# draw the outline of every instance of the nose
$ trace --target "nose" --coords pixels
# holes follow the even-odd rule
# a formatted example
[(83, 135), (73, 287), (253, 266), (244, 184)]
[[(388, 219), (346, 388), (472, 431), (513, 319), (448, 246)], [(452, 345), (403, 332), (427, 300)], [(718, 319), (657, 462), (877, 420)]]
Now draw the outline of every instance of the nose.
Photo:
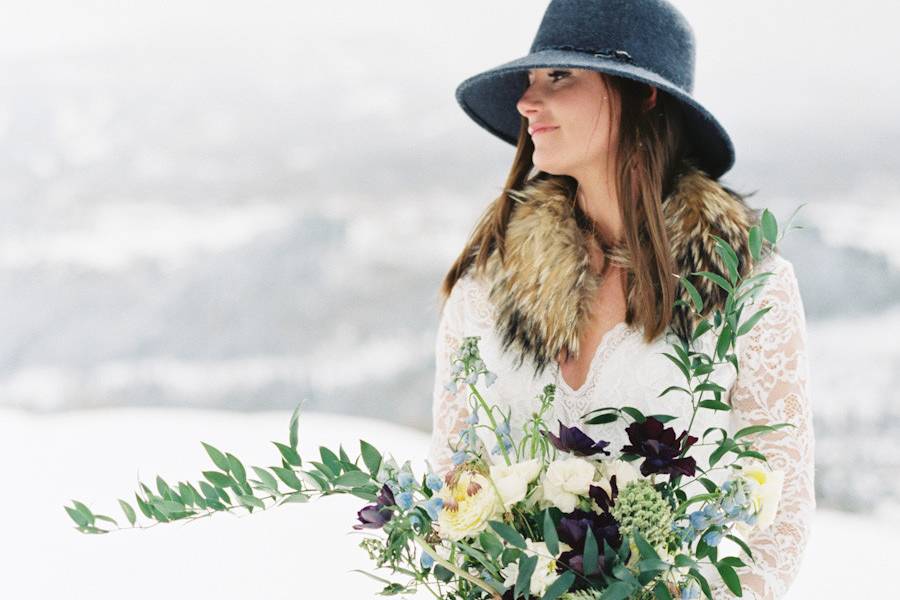
[(541, 99), (534, 86), (530, 84), (526, 81), (526, 86), (524, 91), (518, 100), (516, 106), (518, 111), (521, 115), (526, 117), (538, 110)]

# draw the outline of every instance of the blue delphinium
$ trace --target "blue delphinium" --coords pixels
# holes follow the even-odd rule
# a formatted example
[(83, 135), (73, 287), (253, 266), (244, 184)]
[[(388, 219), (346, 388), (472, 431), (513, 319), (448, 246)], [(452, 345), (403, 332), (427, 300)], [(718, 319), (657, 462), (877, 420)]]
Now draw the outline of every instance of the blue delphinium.
[(700, 589), (698, 584), (693, 579), (687, 583), (681, 589), (680, 596), (680, 600), (696, 600), (700, 598)]
[(424, 503), (424, 508), (429, 516), (432, 520), (436, 520), (438, 518), (438, 514), (439, 510), (443, 507), (443, 501), (440, 497), (434, 496)]
[(721, 530), (717, 529), (714, 529), (709, 531), (703, 536), (703, 540), (710, 546), (717, 546), (721, 541), (723, 534)]
[(439, 491), (443, 486), (443, 481), (440, 476), (434, 473), (429, 473), (426, 478), (426, 485), (430, 490), (435, 491)]
[(396, 496), (396, 502), (397, 506), (403, 510), (409, 510), (413, 505), (413, 495), (411, 491), (405, 491)]
[(688, 524), (678, 526), (676, 530), (683, 542), (692, 543), (703, 530), (713, 526), (718, 527), (706, 533), (703, 538), (711, 547), (717, 545), (730, 525), (736, 522), (741, 521), (751, 525), (756, 522), (757, 517), (753, 511), (752, 503), (747, 499), (743, 480), (739, 478), (726, 480), (719, 488), (724, 493), (717, 501), (709, 502), (702, 508), (694, 511), (687, 515)]
[(413, 474), (407, 471), (401, 471), (398, 476), (398, 484), (402, 490), (409, 490), (412, 486), (415, 481)]

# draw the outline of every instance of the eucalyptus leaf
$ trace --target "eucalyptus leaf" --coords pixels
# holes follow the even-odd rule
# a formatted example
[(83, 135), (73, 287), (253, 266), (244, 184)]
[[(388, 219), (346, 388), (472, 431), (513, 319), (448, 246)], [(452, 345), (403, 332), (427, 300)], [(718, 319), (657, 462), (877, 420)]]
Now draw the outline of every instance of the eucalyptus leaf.
[(139, 508), (146, 518), (152, 518), (152, 514), (150, 510), (149, 506), (146, 501), (144, 501), (136, 492), (135, 496), (136, 502)]
[(238, 495), (237, 498), (240, 503), (245, 506), (249, 508), (251, 507), (255, 508), (264, 509), (265, 505), (263, 501), (255, 496), (249, 495)]
[(712, 328), (712, 326), (710, 322), (704, 319), (697, 324), (697, 326), (692, 335), (692, 341), (695, 341)]
[(601, 413), (584, 421), (585, 424), (593, 425), (602, 424), (606, 424), (614, 422), (619, 419), (619, 415), (613, 412), (607, 412), (605, 413)]
[(712, 600), (712, 594), (709, 583), (706, 579), (700, 572), (697, 568), (691, 568), (689, 571), (689, 575), (695, 579), (699, 584), (705, 596), (710, 600)]
[(751, 560), (755, 563), (756, 559), (754, 558), (751, 550), (744, 540), (743, 540), (738, 537), (727, 533), (725, 537), (733, 541), (738, 544)]
[(202, 473), (205, 478), (217, 488), (223, 488), (231, 486), (231, 478), (225, 474), (215, 471), (203, 471)]
[(571, 571), (565, 571), (549, 586), (542, 597), (542, 600), (556, 600), (565, 593), (566, 593), (575, 581), (575, 574)]
[(679, 280), (689, 295), (694, 305), (694, 309), (698, 314), (702, 313), (704, 305), (701, 295), (694, 285), (689, 281), (687, 277), (681, 277)]
[(224, 472), (228, 472), (230, 465), (227, 459), (223, 453), (213, 446), (204, 442), (201, 442), (203, 446), (215, 465)]
[(286, 495), (280, 504), (295, 503), (306, 503), (309, 499), (309, 495), (299, 492), (295, 492)]
[[(289, 440), (290, 448), (296, 450), (298, 446), (298, 431), (300, 411), (302, 404), (299, 404), (294, 410), (291, 417), (289, 427)], [(301, 466), (300, 464), (295, 466)]]
[(119, 498), (118, 502), (130, 525), (134, 526), (136, 522), (136, 514), (134, 510), (129, 503)]
[(479, 542), (482, 548), (495, 560), (499, 557), (503, 550), (503, 546), (499, 539), (492, 533), (487, 531), (482, 531), (479, 537)]
[(639, 423), (643, 423), (646, 419), (645, 415), (641, 411), (636, 408), (628, 406), (621, 407), (621, 411), (627, 413), (633, 420)]
[(527, 547), (524, 537), (512, 527), (502, 522), (494, 521), (489, 521), (489, 526), (502, 538), (508, 543), (513, 546), (520, 549), (526, 549)]
[(90, 519), (80, 511), (74, 508), (66, 506), (65, 509), (67, 513), (72, 519), (80, 527), (86, 527), (91, 523), (91, 519)]
[(772, 307), (770, 306), (766, 306), (758, 311), (744, 322), (738, 329), (737, 334), (739, 336), (746, 335), (755, 325)]
[(662, 580), (656, 583), (654, 590), (654, 595), (657, 600), (673, 600), (673, 596), (666, 585)]
[(733, 438), (736, 439), (752, 434), (764, 432), (773, 432), (788, 426), (793, 426), (793, 424), (787, 423), (779, 423), (781, 424), (767, 425), (753, 425), (740, 429), (734, 434)]
[(379, 451), (373, 446), (364, 440), (360, 440), (360, 448), (363, 461), (371, 475), (376, 476), (379, 470), (382, 461), (382, 457)]
[(522, 556), (518, 562), (518, 575), (515, 583), (514, 598), (521, 596), (530, 597), (530, 586), (531, 578), (533, 574), (538, 560), (538, 556)]
[(751, 255), (754, 262), (758, 262), (760, 258), (760, 254), (762, 242), (762, 238), (760, 229), (757, 225), (750, 228), (748, 236)]
[(733, 285), (720, 275), (709, 271), (701, 271), (692, 274), (707, 278), (727, 292), (733, 292)]
[(544, 540), (550, 555), (555, 556), (559, 554), (559, 540), (555, 525), (550, 513), (549, 509), (544, 511), (543, 530)]
[(635, 528), (632, 532), (632, 536), (640, 554), (640, 557), (645, 559), (649, 558), (660, 559), (658, 554), (639, 531)]
[(230, 453), (226, 453), (226, 457), (230, 466), (230, 473), (241, 483), (246, 483), (247, 479), (246, 475), (246, 471), (240, 460)]
[(720, 562), (716, 563), (716, 568), (729, 590), (737, 596), (742, 598), (742, 590), (740, 580), (733, 567), (727, 564)]
[(265, 468), (254, 466), (252, 468), (255, 473), (262, 483), (268, 488), (274, 491), (277, 491), (278, 483), (274, 476), (265, 469)]
[(302, 461), (296, 449), (293, 448), (278, 442), (272, 442), (278, 449), (282, 457), (289, 465), (296, 466), (302, 466)]
[(294, 489), (299, 491), (303, 489), (302, 483), (293, 470), (282, 467), (276, 467), (274, 466), (270, 468), (285, 484)]
[(771, 244), (776, 245), (778, 229), (777, 222), (773, 214), (767, 209), (765, 209), (762, 215), (761, 220), (762, 230), (764, 238)]
[(632, 591), (632, 586), (622, 581), (614, 581), (606, 588), (604, 590), (600, 597), (600, 600), (624, 600), (628, 599)]
[(595, 574), (599, 568), (599, 551), (596, 539), (591, 528), (588, 526), (586, 533), (583, 560), (583, 573), (588, 576)]
[(349, 487), (353, 487), (365, 485), (371, 481), (371, 476), (361, 471), (351, 471), (343, 474), (334, 479), (332, 483), (336, 486)]
[(710, 399), (706, 399), (699, 402), (698, 406), (709, 409), (717, 411), (730, 411), (731, 407), (727, 404), (720, 401)]
[(320, 446), (319, 450), (322, 461), (334, 474), (335, 477), (341, 473), (340, 459), (329, 449), (323, 446)]

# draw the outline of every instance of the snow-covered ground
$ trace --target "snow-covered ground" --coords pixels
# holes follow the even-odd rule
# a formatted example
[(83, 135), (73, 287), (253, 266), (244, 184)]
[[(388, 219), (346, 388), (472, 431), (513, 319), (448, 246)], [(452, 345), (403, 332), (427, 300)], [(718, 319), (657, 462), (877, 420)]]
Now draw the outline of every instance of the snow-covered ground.
[[(77, 534), (62, 507), (75, 497), (97, 511), (120, 517), (115, 498), (132, 498), (138, 477), (150, 484), (158, 473), (170, 481), (197, 478), (210, 463), (199, 442), (204, 441), (235, 454), (249, 465), (277, 464), (277, 450), (268, 442), (286, 440), (289, 412), (244, 413), (212, 411), (128, 408), (37, 416), (13, 410), (0, 410), (0, 455), (4, 471), (0, 499), (0, 598), (14, 600), (75, 599), (238, 598), (300, 599), (321, 597), (356, 598), (374, 597), (380, 585), (350, 570), (368, 568), (368, 561), (351, 526), (362, 501), (351, 497), (335, 497), (303, 505), (291, 505), (247, 516), (220, 515), (186, 524), (160, 525), (144, 531), (125, 531), (103, 536)], [(888, 573), (891, 549), (900, 531), (900, 519), (853, 516), (833, 511), (819, 511), (802, 572), (790, 594), (790, 599), (855, 598), (887, 597), (881, 578)], [(361, 437), (400, 460), (426, 456), (428, 434), (382, 421), (317, 413), (303, 414), (300, 426), (301, 455), (311, 456), (322, 443), (334, 448), (341, 442), (352, 456)], [(418, 470), (424, 462), (412, 461)]]

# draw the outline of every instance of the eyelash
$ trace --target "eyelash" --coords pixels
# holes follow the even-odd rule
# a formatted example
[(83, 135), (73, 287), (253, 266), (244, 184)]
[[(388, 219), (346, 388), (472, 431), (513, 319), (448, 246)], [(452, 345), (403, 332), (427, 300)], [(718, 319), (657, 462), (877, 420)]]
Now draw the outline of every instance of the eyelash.
[[(560, 80), (556, 78), (557, 75), (561, 75), (560, 79), (567, 77), (570, 73), (569, 71), (561, 70), (555, 70), (548, 74), (553, 80), (554, 84), (555, 83)], [(529, 85), (532, 83), (529, 81)]]

